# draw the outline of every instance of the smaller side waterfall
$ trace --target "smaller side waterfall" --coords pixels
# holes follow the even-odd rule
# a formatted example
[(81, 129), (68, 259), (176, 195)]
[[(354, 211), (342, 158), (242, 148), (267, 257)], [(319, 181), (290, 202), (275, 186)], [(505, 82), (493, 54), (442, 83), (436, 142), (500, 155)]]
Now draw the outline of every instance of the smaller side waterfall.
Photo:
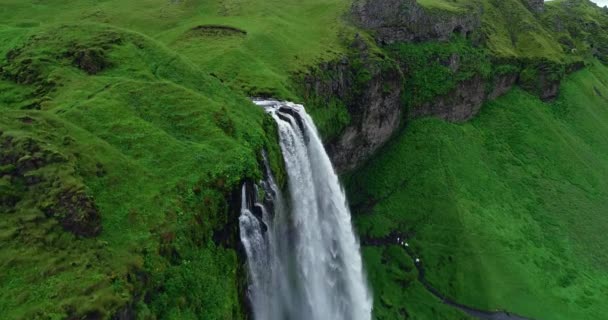
[[(261, 319), (270, 319), (267, 313), (268, 307), (264, 305), (269, 303), (270, 299), (267, 295), (269, 282), (267, 278), (271, 275), (267, 271), (269, 261), (268, 240), (263, 233), (262, 222), (257, 219), (251, 211), (252, 209), (251, 202), (255, 199), (249, 199), (246, 185), (243, 185), (242, 190), (241, 214), (239, 218), (240, 237), (248, 258), (249, 278), (250, 285), (248, 289), (248, 293), (255, 315)], [(261, 204), (257, 203), (255, 205), (259, 206)]]
[(288, 197), (284, 198), (275, 182), (265, 157), (265, 179), (261, 184), (261, 188), (243, 185), (241, 215), (239, 220), (241, 240), (247, 254), (250, 279), (249, 296), (253, 309), (255, 320), (367, 320), (371, 319), (372, 301), (363, 270), (358, 241), (353, 232), (348, 206), (337, 176), (325, 151), (313, 122), (301, 105), (271, 100), (254, 101), (272, 115), (279, 129), (279, 139), (288, 176)]

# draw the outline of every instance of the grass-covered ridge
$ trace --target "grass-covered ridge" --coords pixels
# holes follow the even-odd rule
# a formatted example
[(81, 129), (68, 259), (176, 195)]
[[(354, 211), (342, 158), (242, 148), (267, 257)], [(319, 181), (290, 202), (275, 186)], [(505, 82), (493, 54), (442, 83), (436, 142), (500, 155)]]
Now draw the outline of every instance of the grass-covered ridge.
[[(260, 0), (252, 1), (208, 1), (194, 0), (172, 1), (161, 0), (129, 1), (114, 0), (99, 2), (80, 0), (67, 2), (56, 0), (42, 2), (28, 1), (3, 0), (0, 20), (5, 28), (34, 29), (64, 23), (79, 23), (83, 21), (107, 24), (143, 33), (163, 43), (175, 52), (187, 57), (206, 72), (215, 74), (231, 87), (251, 95), (271, 95), (293, 98), (289, 77), (291, 72), (300, 71), (318, 62), (335, 57), (344, 50), (340, 37), (347, 37), (350, 29), (342, 21), (341, 16), (348, 10), (349, 2), (345, 0), (283, 1)], [(213, 26), (226, 26), (243, 32), (229, 32), (214, 30)]]
[[(579, 60), (584, 56), (584, 52), (572, 51), (564, 45), (562, 38), (547, 25), (543, 23), (542, 17), (546, 17), (545, 13), (535, 13), (521, 0), (421, 0), (417, 2), (428, 10), (457, 14), (464, 12), (476, 12), (480, 15), (481, 25), (478, 31), (481, 35), (481, 40), (493, 56), (502, 59), (537, 59), (541, 58), (556, 62), (569, 62)], [(582, 6), (587, 8), (595, 6), (591, 1), (584, 0)], [(588, 11), (598, 11), (593, 8)]]
[(582, 55), (588, 58), (595, 56), (605, 63), (608, 62), (608, 11), (605, 9), (599, 9), (597, 5), (588, 0), (573, 0), (567, 1), (561, 0), (551, 1), (546, 3), (546, 8), (547, 12), (542, 16), (542, 20), (545, 25), (556, 34), (556, 37), (566, 52)]
[[(0, 138), (3, 146), (0, 170), (1, 214), (0, 314), (10, 319), (87, 317), (110, 317), (118, 312), (138, 312), (142, 315), (181, 319), (207, 316), (211, 318), (241, 317), (237, 255), (223, 230), (231, 226), (227, 199), (241, 180), (259, 178), (258, 158), (261, 148), (269, 149), (274, 169), (279, 171), (280, 160), (271, 121), (244, 96), (234, 92), (187, 59), (147, 36), (102, 24), (56, 25), (42, 29), (4, 28), (12, 40), (0, 46), (1, 60)], [(93, 212), (101, 218), (90, 229), (84, 221)], [(75, 228), (83, 232), (68, 232)]]
[[(545, 103), (519, 89), (486, 105), (479, 116), (468, 123), (459, 125), (432, 119), (416, 120), (362, 170), (354, 174), (347, 183), (351, 201), (357, 212), (356, 225), (363, 238), (382, 238), (396, 231), (410, 235), (409, 243), (425, 265), (427, 279), (440, 291), (456, 301), (487, 310), (503, 309), (537, 319), (601, 319), (608, 311), (603, 299), (608, 292), (607, 262), (605, 230), (608, 226), (605, 213), (608, 208), (608, 145), (605, 138), (608, 129), (608, 68), (596, 62), (592, 67), (569, 76), (562, 86), (562, 95), (554, 103)], [(420, 292), (419, 286), (396, 277), (392, 258), (381, 261), (368, 249), (364, 249), (372, 285), (384, 288), (376, 292), (376, 314), (391, 320), (391, 313), (405, 307), (413, 317), (429, 318), (438, 311), (436, 306), (417, 310), (404, 299), (395, 299), (390, 292)], [(459, 318), (443, 314), (440, 318)]]

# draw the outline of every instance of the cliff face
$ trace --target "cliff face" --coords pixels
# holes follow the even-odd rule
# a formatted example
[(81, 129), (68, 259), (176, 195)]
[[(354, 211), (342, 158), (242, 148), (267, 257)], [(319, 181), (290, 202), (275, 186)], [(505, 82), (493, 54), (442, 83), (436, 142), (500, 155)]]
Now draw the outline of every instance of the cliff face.
[(461, 82), (448, 94), (436, 97), (433, 101), (427, 102), (416, 108), (412, 108), (408, 114), (410, 118), (417, 118), (429, 116), (437, 117), (447, 121), (456, 122), (460, 122), (468, 120), (474, 117), (479, 111), (485, 101), (494, 99), (508, 92), (516, 82), (517, 78), (516, 74), (499, 75), (491, 81), (486, 80), (479, 76), (475, 76), (472, 78)]
[[(490, 19), (504, 8), (491, 2), (461, 4), (453, 7), (448, 3), (446, 8), (424, 7), (414, 0), (386, 0), (382, 1), (358, 0), (351, 6), (351, 16), (355, 24), (369, 32), (376, 44), (367, 44), (359, 38), (351, 46), (351, 53), (342, 59), (320, 65), (316, 70), (304, 77), (304, 97), (307, 104), (328, 102), (335, 98), (344, 103), (351, 119), (345, 128), (338, 128), (336, 133), (327, 139), (326, 146), (339, 172), (354, 170), (366, 160), (393, 135), (396, 130), (410, 119), (430, 116), (456, 122), (469, 120), (477, 114), (484, 103), (505, 94), (516, 84), (544, 100), (550, 100), (557, 97), (561, 80), (566, 73), (580, 69), (581, 59), (566, 59), (577, 62), (568, 64), (533, 53), (521, 54), (516, 51), (510, 56), (504, 56), (489, 49), (488, 37), (494, 35)], [(506, 5), (509, 11), (505, 15), (525, 17), (534, 21), (536, 29), (543, 29), (538, 35), (548, 36), (541, 23), (547, 14), (543, 0), (513, 0)], [(519, 48), (528, 34), (512, 34), (513, 48)], [(430, 43), (430, 51), (416, 51)], [(408, 47), (397, 53), (395, 49), (404, 44)], [(594, 41), (590, 45), (596, 52), (599, 47)], [(546, 38), (553, 43), (556, 39)]]
[(401, 41), (447, 40), (454, 34), (459, 34), (465, 36), (471, 36), (474, 30), (481, 25), (480, 10), (471, 6), (470, 10), (453, 13), (428, 10), (419, 5), (415, 0), (401, 0), (369, 1), (364, 0), (354, 3), (352, 9), (352, 16), (355, 23), (364, 28), (372, 31), (377, 42), (381, 44), (389, 44)]
[(351, 45), (352, 53), (342, 59), (319, 65), (318, 69), (306, 75), (303, 80), (304, 85), (303, 94), (307, 101), (315, 101), (318, 108), (322, 108), (332, 99), (338, 99), (344, 103), (350, 115), (350, 122), (337, 137), (331, 138), (325, 145), (337, 171), (342, 172), (354, 169), (366, 160), (381, 146), (386, 142), (399, 127), (402, 121), (402, 110), (400, 101), (403, 85), (403, 77), (397, 64), (386, 57), (370, 51), (369, 47), (362, 39), (358, 38)]

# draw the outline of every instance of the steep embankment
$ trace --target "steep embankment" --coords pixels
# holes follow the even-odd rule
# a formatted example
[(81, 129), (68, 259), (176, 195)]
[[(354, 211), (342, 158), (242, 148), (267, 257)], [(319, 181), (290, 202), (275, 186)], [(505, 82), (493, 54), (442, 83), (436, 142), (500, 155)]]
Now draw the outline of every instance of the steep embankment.
[[(348, 181), (351, 202), (359, 215), (355, 221), (364, 240), (382, 238), (396, 232), (403, 234), (415, 254), (422, 260), (427, 278), (439, 291), (458, 302), (488, 310), (502, 309), (537, 319), (599, 319), (608, 312), (602, 298), (608, 293), (606, 242), (603, 235), (608, 223), (604, 214), (608, 208), (606, 178), (608, 174), (608, 145), (605, 138), (608, 131), (608, 69), (596, 62), (592, 67), (569, 76), (562, 86), (562, 93), (555, 102), (546, 103), (518, 89), (484, 106), (479, 116), (465, 124), (452, 124), (433, 119), (416, 120), (367, 165)], [(414, 318), (454, 318), (433, 308), (424, 308), (419, 305), (420, 284), (415, 281), (415, 271), (405, 260), (403, 248), (396, 245), (363, 247), (376, 294), (378, 318), (393, 319), (404, 309)]]
[(0, 8), (0, 205), (0, 241), (0, 314), (9, 319), (54, 318), (129, 318), (133, 317), (235, 319), (245, 318), (243, 260), (238, 257), (237, 198), (233, 191), (245, 179), (258, 179), (260, 149), (267, 148), (278, 182), (284, 183), (273, 122), (246, 97), (261, 94), (293, 99), (291, 74), (346, 51), (339, 37), (352, 37), (338, 16), (349, 7), (346, 1), (253, 1), (249, 2), (229, 1), (19, 1), (5, 0)]
[(103, 25), (80, 24), (45, 28), (36, 32), (20, 28), (3, 28), (4, 37), (13, 41), (2, 45), (0, 116), (0, 237), (2, 244), (0, 270), (0, 313), (7, 318), (131, 318), (136, 310), (142, 316), (155, 314), (159, 317), (193, 317), (203, 314), (211, 318), (243, 315), (238, 288), (242, 279), (236, 253), (237, 238), (236, 208), (230, 208), (229, 195), (243, 179), (260, 177), (257, 158), (262, 147), (271, 151), (275, 170), (280, 160), (274, 134), (272, 123), (244, 97), (232, 91), (188, 61), (153, 40), (142, 35)]

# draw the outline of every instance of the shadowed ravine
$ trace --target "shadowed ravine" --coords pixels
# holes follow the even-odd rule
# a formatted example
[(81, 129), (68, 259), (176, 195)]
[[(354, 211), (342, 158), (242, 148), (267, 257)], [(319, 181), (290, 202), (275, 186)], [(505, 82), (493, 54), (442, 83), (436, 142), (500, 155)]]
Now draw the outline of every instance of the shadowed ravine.
[(372, 299), (363, 270), (358, 239), (354, 235), (345, 195), (312, 121), (302, 106), (287, 102), (260, 100), (256, 104), (263, 107), (276, 121), (279, 133), (279, 139), (288, 176), (288, 195), (284, 197), (275, 182), (266, 162), (265, 165), (265, 179), (260, 184), (261, 189), (247, 184), (243, 185), (241, 215), (239, 220), (241, 240), (246, 251), (249, 273), (249, 288), (248, 293), (255, 319), (264, 320), (300, 319), (371, 320)]

